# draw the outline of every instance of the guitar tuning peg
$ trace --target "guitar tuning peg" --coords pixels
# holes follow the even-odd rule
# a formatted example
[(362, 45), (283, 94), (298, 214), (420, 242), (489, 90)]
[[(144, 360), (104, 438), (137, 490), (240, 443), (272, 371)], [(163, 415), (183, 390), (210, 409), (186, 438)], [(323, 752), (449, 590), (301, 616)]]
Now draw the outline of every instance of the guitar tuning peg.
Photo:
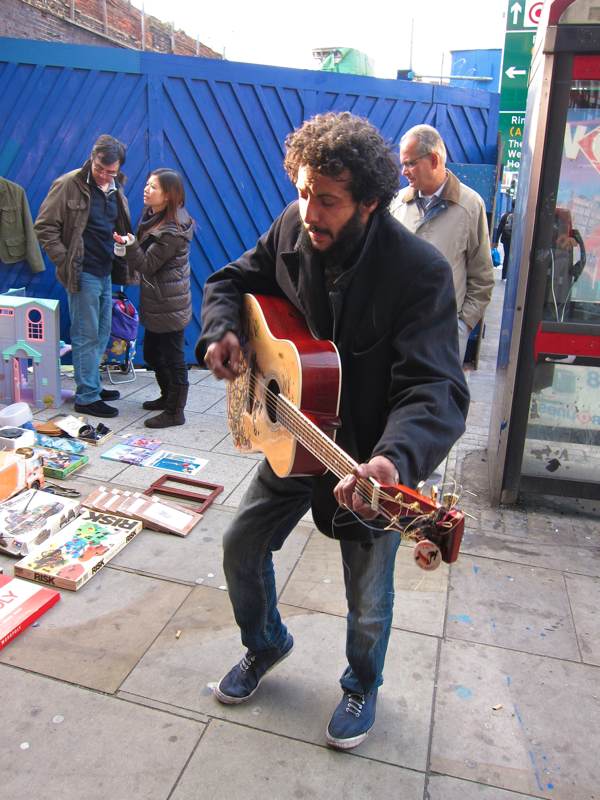
[(459, 496), (455, 493), (448, 492), (450, 493), (445, 493), (442, 497), (442, 505), (448, 509), (452, 509), (458, 504), (459, 500)]
[(438, 498), (438, 486), (436, 485), (432, 485), (430, 491), (430, 496), (432, 501), (437, 502)]

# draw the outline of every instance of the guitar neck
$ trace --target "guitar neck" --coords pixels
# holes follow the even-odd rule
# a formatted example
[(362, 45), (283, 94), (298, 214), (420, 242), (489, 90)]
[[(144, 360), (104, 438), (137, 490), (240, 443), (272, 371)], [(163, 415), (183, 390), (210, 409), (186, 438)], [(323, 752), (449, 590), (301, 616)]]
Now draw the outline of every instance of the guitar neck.
[[(277, 419), (298, 441), (304, 447), (330, 471), (340, 479), (353, 472), (358, 463), (353, 459), (301, 411), (280, 393), (276, 398), (275, 410)], [(359, 493), (365, 501), (374, 507), (378, 507), (380, 499), (386, 499), (406, 509), (412, 508), (413, 512), (417, 506), (422, 513), (428, 513), (438, 508), (438, 504), (432, 499), (424, 496), (408, 487), (398, 485), (383, 487), (370, 478), (358, 480), (357, 485)], [(390, 495), (386, 490), (392, 491)]]
[(344, 452), (335, 442), (283, 395), (278, 394), (276, 404), (276, 411), (277, 421), (281, 424), (296, 438), (298, 442), (325, 466), (330, 471), (340, 479), (352, 472), (358, 463)]

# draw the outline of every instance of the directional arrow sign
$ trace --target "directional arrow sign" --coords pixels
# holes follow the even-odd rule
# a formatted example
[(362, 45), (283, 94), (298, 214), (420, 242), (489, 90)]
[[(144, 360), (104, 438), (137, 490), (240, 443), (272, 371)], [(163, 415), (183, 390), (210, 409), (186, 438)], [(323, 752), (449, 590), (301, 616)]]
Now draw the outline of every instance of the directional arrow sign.
[(507, 0), (506, 30), (501, 83), (500, 116), (499, 127), (502, 143), (502, 163), (506, 169), (515, 172), (519, 170), (529, 74), (534, 40), (537, 27), (544, 0)]
[(530, 67), (533, 44), (535, 36), (535, 31), (512, 31), (507, 33), (504, 54), (504, 63), (501, 84), (501, 94), (500, 111), (524, 111), (526, 106), (528, 76)]
[(523, 10), (523, 9), (519, 2), (515, 2), (514, 4), (510, 6), (510, 13), (512, 16), (512, 26), (516, 28), (519, 21), (519, 16)]

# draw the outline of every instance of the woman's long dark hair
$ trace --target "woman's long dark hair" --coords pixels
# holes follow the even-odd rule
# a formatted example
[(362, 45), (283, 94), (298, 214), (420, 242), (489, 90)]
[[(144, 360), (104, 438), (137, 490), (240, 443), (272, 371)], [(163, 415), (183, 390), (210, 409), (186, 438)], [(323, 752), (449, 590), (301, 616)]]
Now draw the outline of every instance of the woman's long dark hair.
[(174, 170), (166, 168), (159, 168), (151, 172), (147, 179), (153, 176), (157, 177), (161, 190), (166, 196), (167, 200), (167, 204), (161, 215), (161, 222), (172, 222), (179, 226), (178, 219), (178, 210), (184, 206), (185, 200), (185, 192), (183, 182), (179, 173)]

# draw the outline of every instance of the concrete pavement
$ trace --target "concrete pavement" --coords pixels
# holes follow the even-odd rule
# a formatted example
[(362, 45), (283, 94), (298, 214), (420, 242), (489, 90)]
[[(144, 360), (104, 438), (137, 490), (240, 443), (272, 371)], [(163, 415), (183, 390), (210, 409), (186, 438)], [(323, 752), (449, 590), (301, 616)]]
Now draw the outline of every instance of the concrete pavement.
[[(514, 508), (490, 508), (486, 483), (486, 447), (503, 285), (497, 280), (478, 371), (468, 373), (473, 399), (466, 433), (446, 460), (446, 480), (455, 479), (465, 487), (460, 505), (470, 515), (461, 555), (456, 565), (425, 574), (411, 564), (409, 547), (402, 547), (398, 558), (396, 607), (376, 725), (365, 743), (351, 754), (331, 751), (324, 744), (324, 729), (340, 695), (337, 679), (344, 665), (345, 607), (339, 545), (314, 531), (309, 517), (303, 520), (276, 558), (281, 610), (297, 642), (293, 655), (266, 679), (252, 702), (230, 708), (216, 703), (210, 687), (243, 653), (228, 600), (221, 563), (221, 538), (259, 459), (235, 453), (226, 429), (224, 387), (202, 370), (193, 370), (186, 426), (156, 432), (170, 450), (208, 458), (202, 479), (224, 485), (224, 492), (187, 539), (146, 530), (77, 593), (62, 590), (62, 601), (0, 653), (0, 767), (2, 800), (24, 800), (41, 795), (69, 800), (168, 800), (290, 798), (437, 800), (516, 800), (524, 797), (587, 800), (600, 797), (596, 741), (600, 706), (600, 543), (597, 520), (570, 501), (532, 498)], [(154, 394), (154, 379), (140, 372), (135, 382), (123, 385), (119, 417), (108, 422), (117, 435), (99, 448), (89, 448), (90, 463), (67, 482), (86, 493), (99, 483), (145, 488), (160, 472), (100, 459), (121, 433), (143, 433), (143, 401)], [(0, 556), (5, 573), (12, 573), (13, 558)]]

